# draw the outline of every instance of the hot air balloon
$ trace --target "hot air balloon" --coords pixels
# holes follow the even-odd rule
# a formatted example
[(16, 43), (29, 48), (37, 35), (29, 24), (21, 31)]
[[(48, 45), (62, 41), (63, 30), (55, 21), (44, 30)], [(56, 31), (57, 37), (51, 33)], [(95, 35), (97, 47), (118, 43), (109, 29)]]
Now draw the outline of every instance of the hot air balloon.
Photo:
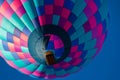
[(34, 77), (47, 79), (50, 78), (64, 77), (69, 75), (70, 74), (78, 71), (91, 61), (98, 53), (102, 47), (102, 46), (107, 35), (108, 30), (108, 26), (109, 20), (107, 6), (107, 0), (0, 0), (0, 55), (10, 66), (23, 73)]

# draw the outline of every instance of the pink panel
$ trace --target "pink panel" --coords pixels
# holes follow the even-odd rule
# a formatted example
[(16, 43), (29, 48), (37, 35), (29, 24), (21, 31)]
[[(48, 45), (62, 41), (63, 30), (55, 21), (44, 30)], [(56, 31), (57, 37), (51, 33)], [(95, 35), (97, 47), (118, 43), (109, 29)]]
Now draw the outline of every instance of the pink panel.
[(16, 46), (15, 44), (15, 51), (18, 52), (22, 52), (21, 47), (22, 46)]
[(33, 63), (37, 62), (31, 57), (32, 58), (28, 58), (28, 61), (32, 63)]
[(31, 72), (25, 68), (20, 68), (22, 69), (18, 69), (25, 74), (29, 75), (29, 74), (33, 73)]
[(24, 6), (19, 6), (21, 7), (17, 8), (16, 13), (19, 17), (23, 16), (26, 12), (23, 7)]
[[(4, 14), (5, 14), (8, 19), (10, 19), (14, 12), (10, 7), (9, 7)], [(9, 14), (8, 15), (8, 13), (9, 13)]]
[(6, 60), (7, 63), (12, 67), (16, 69), (18, 69), (18, 68), (12, 61), (8, 61)]
[(45, 25), (46, 23), (44, 14), (43, 16), (39, 16), (39, 21), (41, 26)]
[(61, 8), (64, 4), (64, 0), (54, 0), (56, 6), (61, 6)]
[(67, 21), (64, 26), (65, 31), (67, 31), (72, 27), (72, 23), (69, 21)]
[(76, 52), (77, 52), (78, 48), (78, 46), (72, 46), (71, 49), (71, 53)]
[(14, 0), (10, 5), (15, 12), (22, 4), (20, 1), (21, 0)]
[(45, 5), (45, 14), (53, 14), (53, 5)]
[(70, 66), (72, 66), (68, 63), (66, 63), (62, 65), (62, 68), (65, 69), (69, 67)]
[(54, 45), (55, 49), (58, 49), (64, 47), (64, 46), (61, 40), (59, 39), (55, 40), (54, 41)]
[(79, 58), (81, 56), (82, 52), (83, 51), (79, 51), (78, 53), (77, 51), (73, 57), (74, 58)]
[(11, 52), (15, 52), (15, 48), (13, 44), (9, 43), (8, 44), (9, 49)]
[(70, 10), (69, 10), (65, 8), (63, 8), (61, 16), (67, 19), (68, 18), (70, 14)]
[(55, 68), (59, 68), (60, 66), (60, 64), (54, 64), (53, 67)]
[(34, 75), (40, 77), (45, 77), (45, 73), (41, 72), (37, 70), (36, 71), (32, 73)]
[(89, 18), (89, 21), (88, 19), (91, 29), (92, 29), (97, 25), (96, 20), (97, 19), (93, 16)]
[(70, 63), (74, 66), (76, 66), (80, 64), (82, 60), (83, 59), (77, 58), (75, 59), (73, 59)]

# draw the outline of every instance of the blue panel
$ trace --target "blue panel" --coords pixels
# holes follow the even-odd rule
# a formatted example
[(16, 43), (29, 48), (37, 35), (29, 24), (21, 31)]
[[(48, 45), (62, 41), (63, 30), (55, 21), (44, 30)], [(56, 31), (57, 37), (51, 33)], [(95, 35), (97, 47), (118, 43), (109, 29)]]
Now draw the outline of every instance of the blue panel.
[(81, 51), (84, 49), (84, 43), (83, 43), (79, 45), (78, 50)]
[(77, 39), (73, 41), (72, 42), (72, 46), (78, 45), (79, 40)]
[(14, 0), (7, 0), (7, 1), (10, 5), (13, 1)]
[(12, 56), (16, 59), (20, 59), (19, 56), (15, 53), (13, 53)]
[(0, 6), (3, 4), (4, 0), (0, 0)]
[(6, 42), (2, 41), (3, 47), (6, 51), (10, 51), (9, 50), (8, 46)]
[(95, 3), (98, 8), (102, 7), (101, 6), (101, 4), (100, 0), (94, 0)]
[(60, 68), (54, 68), (55, 71), (59, 71), (63, 68), (58, 67)]
[(69, 21), (73, 23), (77, 18), (75, 14), (71, 13), (68, 19)]
[(64, 54), (62, 54), (64, 50), (64, 48), (59, 48), (61, 49), (56, 49), (55, 52), (55, 57), (60, 57)]
[(67, 68), (64, 70), (68, 71), (74, 67), (72, 65)]
[(102, 26), (103, 31), (102, 29), (103, 32), (101, 33), (105, 33), (107, 29), (105, 28), (107, 28), (106, 21), (105, 19), (102, 23), (103, 28)]
[(80, 57), (80, 58), (84, 58), (86, 55), (88, 51), (82, 51), (82, 53)]
[(16, 27), (14, 30), (14, 34), (18, 37), (20, 37), (21, 34), (20, 29), (19, 31)]
[(83, 59), (82, 62), (77, 66), (80, 66), (85, 63), (87, 59)]
[(74, 3), (72, 1), (68, 0), (63, 0), (65, 1), (64, 6), (66, 8), (70, 10), (72, 10), (74, 5)]
[(75, 32), (75, 30), (73, 26), (68, 30), (68, 34), (71, 35)]
[(40, 24), (39, 23), (38, 17), (37, 17), (33, 19), (32, 18), (32, 22), (35, 26), (35, 28), (39, 27)]
[(54, 4), (54, 0), (44, 0), (44, 4)]
[(50, 40), (47, 46), (47, 50), (52, 49), (54, 49), (54, 43), (51, 41)]
[(45, 11), (44, 6), (40, 6), (36, 8), (36, 10), (39, 16), (43, 15), (45, 13), (44, 9)]
[(30, 31), (27, 27), (24, 27), (23, 32), (24, 33), (27, 35), (30, 35), (31, 32)]
[(101, 16), (99, 12), (96, 12), (95, 15), (97, 22), (97, 24), (101, 22)]
[(7, 41), (8, 41), (12, 43), (14, 42), (13, 39), (13, 35), (9, 33), (7, 33)]
[(23, 60), (23, 61), (26, 65), (31, 63), (26, 59), (27, 60)]

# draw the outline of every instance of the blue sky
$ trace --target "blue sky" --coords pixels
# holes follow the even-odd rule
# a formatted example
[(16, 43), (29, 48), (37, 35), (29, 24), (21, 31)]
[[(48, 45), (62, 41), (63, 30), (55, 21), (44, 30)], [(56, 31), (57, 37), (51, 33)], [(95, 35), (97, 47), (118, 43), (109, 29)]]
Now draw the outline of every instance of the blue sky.
[[(120, 28), (120, 0), (109, 0), (109, 7), (110, 19), (110, 23), (109, 30), (107, 38), (99, 55), (97, 55), (97, 57), (89, 64), (80, 71), (78, 73), (72, 74), (70, 76), (60, 79), (62, 78), (54, 79), (57, 80), (68, 80), (66, 79), (71, 80), (120, 80), (120, 60), (119, 55), (120, 57), (120, 52), (119, 48), (120, 50), (119, 44), (120, 46), (119, 40), (120, 42), (120, 30), (119, 32)], [(21, 73), (20, 73), (7, 65), (4, 61), (4, 60), (0, 58), (0, 80), (42, 80), (40, 79), (36, 79), (25, 75)]]

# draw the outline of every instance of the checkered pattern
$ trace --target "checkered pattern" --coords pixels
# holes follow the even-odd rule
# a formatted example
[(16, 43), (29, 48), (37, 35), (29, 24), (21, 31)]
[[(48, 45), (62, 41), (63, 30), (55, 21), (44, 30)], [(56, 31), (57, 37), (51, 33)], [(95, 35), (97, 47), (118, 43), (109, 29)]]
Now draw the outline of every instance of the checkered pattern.
[[(107, 1), (105, 0), (0, 0), (0, 56), (4, 58), (5, 60), (9, 65), (25, 74), (36, 77), (48, 79), (47, 78), (65, 77), (72, 73), (78, 71), (82, 68), (88, 63), (97, 55), (101, 48), (106, 37), (107, 33), (107, 28), (109, 20), (108, 16), (107, 5)], [(61, 62), (53, 65), (52, 66), (48, 66), (44, 64), (41, 64), (34, 60), (32, 56), (30, 54), (28, 48), (28, 40), (30, 33), (38, 27), (46, 25), (49, 24), (57, 25), (64, 29), (69, 35), (71, 40), (72, 46), (70, 52), (70, 53), (65, 60)], [(61, 39), (54, 35), (52, 35), (52, 37), (49, 42), (48, 45), (47, 49), (51, 49), (55, 51), (55, 56), (60, 58), (62, 51), (64, 51), (64, 45), (61, 40)]]

